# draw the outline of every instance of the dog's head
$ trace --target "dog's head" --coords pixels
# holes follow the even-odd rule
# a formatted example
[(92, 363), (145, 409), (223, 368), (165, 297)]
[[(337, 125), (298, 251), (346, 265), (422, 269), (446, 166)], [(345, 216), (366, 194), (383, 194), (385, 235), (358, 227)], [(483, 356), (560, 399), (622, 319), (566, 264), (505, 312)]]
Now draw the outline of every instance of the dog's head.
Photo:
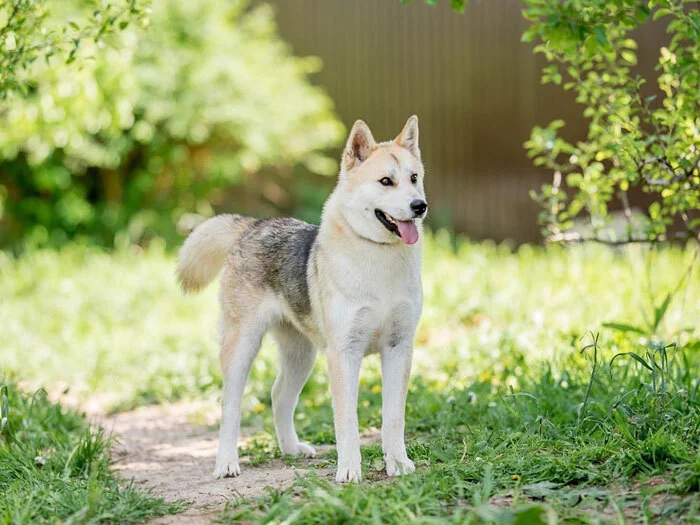
[(419, 147), (418, 117), (411, 116), (400, 133), (393, 141), (376, 143), (368, 126), (361, 120), (356, 121), (349, 135), (341, 161), (341, 168), (337, 192), (341, 195), (338, 201), (339, 210), (355, 233), (375, 242), (415, 244), (419, 239), (422, 221), (426, 214), (427, 208), (423, 182), (424, 172)]

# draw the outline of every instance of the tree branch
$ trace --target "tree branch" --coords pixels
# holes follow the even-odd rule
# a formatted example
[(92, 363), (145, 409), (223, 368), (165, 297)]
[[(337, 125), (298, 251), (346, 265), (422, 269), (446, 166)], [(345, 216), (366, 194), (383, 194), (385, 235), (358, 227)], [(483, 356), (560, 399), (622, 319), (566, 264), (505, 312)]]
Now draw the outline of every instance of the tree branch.
[(547, 243), (582, 243), (593, 242), (613, 246), (621, 246), (629, 244), (653, 244), (666, 242), (670, 240), (687, 240), (693, 238), (692, 232), (680, 232), (670, 236), (660, 235), (655, 238), (629, 238), (616, 240), (599, 237), (585, 237), (578, 233), (568, 232), (553, 234), (545, 239)]

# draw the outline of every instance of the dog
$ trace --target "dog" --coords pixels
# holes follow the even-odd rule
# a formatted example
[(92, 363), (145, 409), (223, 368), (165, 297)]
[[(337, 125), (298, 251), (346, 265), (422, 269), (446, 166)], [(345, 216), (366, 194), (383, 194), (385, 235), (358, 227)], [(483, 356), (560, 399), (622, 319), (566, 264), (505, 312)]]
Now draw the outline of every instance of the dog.
[(178, 256), (177, 278), (185, 292), (199, 291), (222, 271), (220, 290), (220, 358), (224, 383), (219, 445), (214, 474), (216, 478), (238, 476), (241, 472), (237, 447), (244, 387), (265, 332), (271, 331), (279, 347), (280, 368), (272, 390), (272, 408), (279, 447), (283, 453), (313, 457), (316, 450), (298, 438), (294, 425), (294, 414), (301, 390), (312, 370), (319, 348), (327, 354), (338, 459), (336, 481), (357, 483), (361, 478), (361, 454), (357, 412), (360, 366), (365, 354), (381, 353), (382, 379), (382, 445), (388, 476), (407, 474), (416, 470), (405, 447), (405, 406), (412, 359), (414, 335), (422, 309), (421, 271), (423, 223), (427, 210), (417, 117), (413, 115), (393, 141), (376, 143), (368, 126), (361, 119), (354, 123), (343, 151), (337, 185), (325, 203), (320, 227), (290, 218), (258, 219), (224, 214), (206, 220), (187, 237)]

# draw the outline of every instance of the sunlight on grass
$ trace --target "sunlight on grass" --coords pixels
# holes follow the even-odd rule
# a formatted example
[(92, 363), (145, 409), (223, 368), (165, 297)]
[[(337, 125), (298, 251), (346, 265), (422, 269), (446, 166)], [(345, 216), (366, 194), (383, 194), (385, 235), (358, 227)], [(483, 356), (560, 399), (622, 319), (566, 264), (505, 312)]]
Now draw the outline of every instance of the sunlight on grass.
[(41, 390), (30, 396), (18, 390), (14, 384), (4, 382), (0, 377), (0, 495), (0, 523), (15, 524), (56, 523), (60, 520), (66, 523), (137, 523), (152, 517), (177, 512), (180, 505), (170, 504), (143, 492), (130, 484), (120, 483), (112, 470), (109, 455), (110, 441), (101, 429), (90, 427), (81, 415), (50, 402)]
[[(45, 387), (50, 391), (68, 390), (78, 400), (97, 397), (105, 407), (125, 406), (217, 393), (222, 380), (218, 369), (216, 334), (218, 318), (217, 286), (212, 286), (200, 295), (185, 296), (177, 289), (174, 277), (174, 256), (155, 244), (145, 251), (135, 248), (111, 254), (95, 249), (73, 247), (58, 251), (36, 251), (17, 260), (0, 253), (0, 327), (3, 341), (0, 350), (1, 369), (23, 381), (31, 388)], [(652, 293), (658, 298), (673, 288), (692, 260), (692, 250), (666, 249), (651, 253), (638, 246), (622, 253), (595, 246), (574, 249), (522, 247), (516, 252), (490, 244), (459, 243), (455, 253), (445, 232), (427, 239), (424, 270), (425, 308), (417, 336), (414, 374), (453, 386), (477, 379), (501, 378), (504, 367), (513, 368), (513, 373), (502, 379), (514, 385), (527, 364), (551, 359), (556, 363), (574, 351), (573, 343), (590, 330), (596, 332), (605, 321), (640, 323), (649, 306), (647, 274), (652, 273)], [(700, 272), (695, 271), (685, 289), (673, 298), (659, 335), (679, 334), (684, 328), (695, 327), (700, 316)], [(250, 377), (250, 409), (265, 399), (276, 369), (273, 345), (266, 343)], [(325, 364), (321, 358), (312, 382), (325, 386)], [(366, 378), (375, 376), (379, 361), (372, 357), (365, 362)]]
[[(220, 516), (225, 522), (285, 520), (290, 523), (371, 523), (380, 515), (386, 523), (445, 520), (455, 523), (552, 523), (555, 518), (585, 523), (638, 519), (677, 521), (700, 510), (698, 449), (700, 436), (699, 328), (700, 310), (700, 273), (694, 249), (631, 247), (617, 251), (598, 246), (509, 248), (486, 243), (454, 242), (445, 232), (426, 238), (424, 280), (425, 306), (416, 339), (415, 363), (407, 405), (407, 447), (418, 469), (416, 474), (400, 480), (386, 480), (381, 448), (377, 443), (363, 447), (363, 486), (340, 487), (315, 474), (300, 477), (290, 489), (272, 490), (264, 498), (232, 501)], [(183, 296), (174, 283), (174, 256), (156, 243), (146, 250), (132, 248), (112, 254), (80, 247), (30, 253), (18, 260), (0, 254), (0, 315), (2, 372), (20, 381), (27, 391), (43, 386), (66, 402), (96, 401), (105, 409), (125, 409), (141, 404), (203, 396), (213, 405), (220, 392), (216, 337), (218, 310), (216, 285), (197, 296)], [(275, 348), (267, 341), (253, 368), (244, 399), (243, 423), (251, 437), (240, 453), (250, 459), (249, 468), (281, 456), (275, 441), (270, 408), (270, 391), (276, 371)], [(324, 357), (303, 391), (296, 417), (299, 436), (313, 443), (335, 443)], [(381, 387), (377, 357), (366, 359), (360, 385), (359, 421), (363, 432), (381, 428)], [(336, 457), (333, 451), (322, 458), (333, 469)], [(304, 460), (284, 458), (287, 463), (304, 467)]]

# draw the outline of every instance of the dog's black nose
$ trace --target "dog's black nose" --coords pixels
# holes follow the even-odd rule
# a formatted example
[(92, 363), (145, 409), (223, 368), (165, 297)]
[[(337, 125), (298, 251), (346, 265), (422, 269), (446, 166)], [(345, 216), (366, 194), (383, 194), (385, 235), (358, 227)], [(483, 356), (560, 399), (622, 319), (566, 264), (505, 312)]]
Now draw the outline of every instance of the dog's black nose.
[(410, 203), (410, 207), (417, 217), (423, 215), (427, 209), (427, 204), (424, 200), (416, 199)]

